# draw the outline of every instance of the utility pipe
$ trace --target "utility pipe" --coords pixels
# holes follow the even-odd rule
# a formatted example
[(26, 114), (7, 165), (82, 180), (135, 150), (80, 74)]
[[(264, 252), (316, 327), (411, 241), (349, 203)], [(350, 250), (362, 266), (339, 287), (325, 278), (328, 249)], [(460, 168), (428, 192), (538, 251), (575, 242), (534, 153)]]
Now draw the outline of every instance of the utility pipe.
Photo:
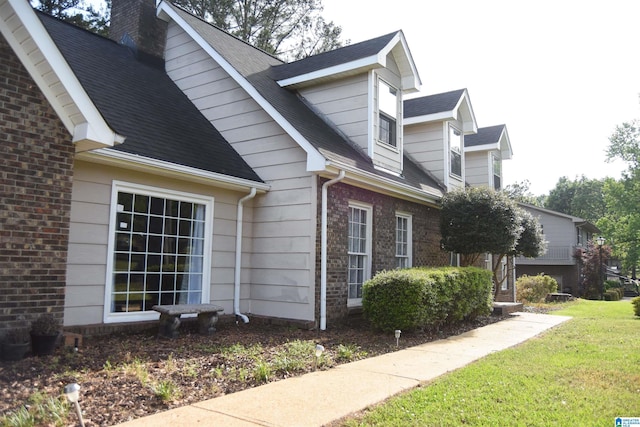
[(255, 197), (257, 190), (254, 186), (249, 193), (238, 201), (237, 210), (236, 233), (235, 271), (234, 272), (234, 312), (236, 319), (241, 318), (244, 323), (249, 323), (249, 318), (240, 312), (240, 290), (241, 270), (242, 248), (243, 216), (243, 206), (244, 202)]
[(345, 176), (345, 171), (341, 169), (337, 177), (324, 183), (322, 186), (321, 217), (321, 275), (320, 304), (320, 330), (326, 330), (326, 305), (327, 283), (327, 199), (328, 187), (342, 180)]

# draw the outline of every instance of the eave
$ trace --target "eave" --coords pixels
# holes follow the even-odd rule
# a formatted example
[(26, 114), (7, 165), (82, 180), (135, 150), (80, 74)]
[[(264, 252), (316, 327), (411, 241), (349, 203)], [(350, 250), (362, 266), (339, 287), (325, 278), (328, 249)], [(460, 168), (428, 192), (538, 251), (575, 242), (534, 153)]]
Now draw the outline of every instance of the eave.
[(128, 153), (117, 150), (101, 149), (88, 152), (80, 153), (75, 157), (79, 160), (147, 173), (172, 179), (179, 179), (184, 181), (240, 191), (246, 191), (256, 187), (258, 193), (267, 192), (270, 188), (269, 184), (254, 181), (180, 165), (173, 163)]
[(28, 2), (24, 0), (0, 0), (0, 31), (42, 92), (71, 136), (77, 152), (113, 146), (124, 141), (124, 137), (115, 133), (108, 125), (87, 94)]
[(411, 93), (416, 92), (420, 89), (421, 83), (415, 64), (403, 34), (400, 30), (386, 46), (377, 53), (373, 55), (356, 60), (306, 73), (280, 80), (277, 83), (282, 87), (286, 87), (292, 89), (297, 89), (324, 81), (340, 79), (348, 76), (365, 73), (371, 70), (387, 67), (387, 57), (389, 53), (393, 53), (401, 72), (402, 89), (404, 93)]

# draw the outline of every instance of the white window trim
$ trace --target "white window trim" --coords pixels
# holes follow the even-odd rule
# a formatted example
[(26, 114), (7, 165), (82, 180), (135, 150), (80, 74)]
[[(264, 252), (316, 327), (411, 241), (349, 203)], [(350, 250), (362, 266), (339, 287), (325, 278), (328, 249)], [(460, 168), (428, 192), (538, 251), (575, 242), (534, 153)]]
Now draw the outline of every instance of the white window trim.
[(407, 268), (412, 268), (412, 243), (413, 239), (412, 222), (412, 215), (407, 213), (400, 212), (396, 212), (396, 252), (395, 256), (397, 261), (398, 258), (406, 258), (403, 256), (398, 256), (397, 251), (397, 218), (403, 218), (407, 220), (407, 256), (406, 254), (407, 262)]
[[(447, 167), (450, 177), (454, 178), (460, 181), (463, 180), (464, 170), (463, 142), (463, 134), (462, 130), (450, 123), (448, 123), (446, 130), (447, 139), (448, 155), (447, 154), (448, 163)], [(451, 131), (452, 129), (460, 133), (458, 143), (460, 158), (461, 168), (460, 175), (454, 174), (451, 167), (452, 159), (452, 151)]]
[[(376, 143), (381, 146), (396, 153), (400, 152), (402, 126), (401, 117), (402, 119), (402, 98), (400, 89), (393, 84), (389, 83), (389, 81), (379, 76), (376, 77), (375, 98), (376, 102), (375, 107), (374, 127), (375, 131), (373, 138)], [(381, 114), (380, 103), (380, 82), (382, 82), (389, 87), (396, 91), (396, 117), (394, 118), (395, 122), (395, 144), (393, 145), (379, 139), (380, 131), (379, 118)], [(384, 114), (390, 117), (386, 112)]]
[[(354, 208), (360, 209), (366, 211), (367, 218), (366, 231), (365, 271), (364, 272), (363, 283), (367, 280), (371, 278), (372, 262), (372, 230), (373, 208), (371, 205), (361, 203), (353, 201), (349, 201), (348, 206), (349, 209)], [(362, 298), (349, 298), (347, 290), (347, 307), (358, 307), (362, 306)], [(349, 287), (348, 278), (348, 273), (349, 267), (347, 264), (347, 288)], [(347, 248), (347, 257), (352, 254)], [(349, 237), (347, 234), (347, 240)]]
[(114, 323), (155, 320), (159, 319), (159, 313), (151, 312), (111, 313), (111, 294), (113, 283), (113, 277), (115, 241), (116, 222), (118, 193), (121, 191), (145, 194), (151, 196), (166, 198), (170, 198), (181, 201), (193, 202), (205, 205), (206, 212), (205, 221), (205, 229), (203, 269), (202, 302), (207, 304), (210, 300), (210, 286), (212, 238), (214, 198), (207, 196), (132, 183), (113, 180), (112, 187), (110, 205), (109, 224), (104, 301), (103, 312), (103, 323)]
[(495, 187), (495, 177), (496, 175), (500, 177), (501, 183), (501, 189), (502, 187), (502, 183), (503, 179), (502, 174), (502, 164), (500, 166), (500, 174), (496, 174), (495, 171), (495, 163), (497, 162), (502, 163), (502, 160), (497, 154), (493, 153), (491, 154), (490, 155), (490, 164), (491, 182), (492, 188), (496, 189), (497, 190)]

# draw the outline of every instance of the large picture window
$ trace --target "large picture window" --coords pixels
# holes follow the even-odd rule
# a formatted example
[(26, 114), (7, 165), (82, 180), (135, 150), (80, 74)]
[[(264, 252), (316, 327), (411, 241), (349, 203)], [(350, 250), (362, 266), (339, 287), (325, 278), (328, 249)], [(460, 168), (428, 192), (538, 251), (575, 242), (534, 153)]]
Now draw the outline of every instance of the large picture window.
[(350, 205), (348, 213), (348, 305), (355, 305), (361, 304), (363, 283), (370, 278), (371, 248), (371, 207), (357, 206)]
[(412, 232), (411, 229), (411, 216), (404, 214), (396, 214), (396, 268), (407, 268), (411, 267)]
[(206, 199), (196, 199), (180, 194), (169, 194), (143, 187), (116, 185), (114, 192), (114, 208), (111, 274), (108, 298), (110, 314), (121, 313), (141, 313), (151, 311), (153, 305), (162, 305), (205, 302), (208, 279), (208, 263), (207, 249), (210, 245), (208, 235), (211, 226), (206, 223), (213, 202)]

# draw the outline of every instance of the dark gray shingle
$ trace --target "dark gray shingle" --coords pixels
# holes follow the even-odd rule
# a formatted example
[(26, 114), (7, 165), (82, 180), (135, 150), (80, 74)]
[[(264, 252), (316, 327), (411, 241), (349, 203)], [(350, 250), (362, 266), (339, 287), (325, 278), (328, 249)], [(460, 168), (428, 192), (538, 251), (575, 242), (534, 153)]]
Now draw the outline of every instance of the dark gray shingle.
[(465, 135), (464, 140), (464, 146), (466, 147), (479, 146), (489, 144), (493, 144), (498, 143), (504, 129), (506, 125), (502, 124), (483, 128), (479, 128), (476, 134)]
[(162, 60), (138, 57), (129, 48), (41, 13), (37, 13), (42, 22), (87, 93), (111, 128), (117, 133), (126, 137), (125, 142), (111, 149), (239, 178), (261, 182), (260, 178), (173, 82), (165, 72)]
[(454, 109), (460, 100), (465, 90), (464, 89), (452, 91), (433, 95), (410, 99), (404, 101), (404, 118), (416, 117), (443, 112), (450, 111)]

